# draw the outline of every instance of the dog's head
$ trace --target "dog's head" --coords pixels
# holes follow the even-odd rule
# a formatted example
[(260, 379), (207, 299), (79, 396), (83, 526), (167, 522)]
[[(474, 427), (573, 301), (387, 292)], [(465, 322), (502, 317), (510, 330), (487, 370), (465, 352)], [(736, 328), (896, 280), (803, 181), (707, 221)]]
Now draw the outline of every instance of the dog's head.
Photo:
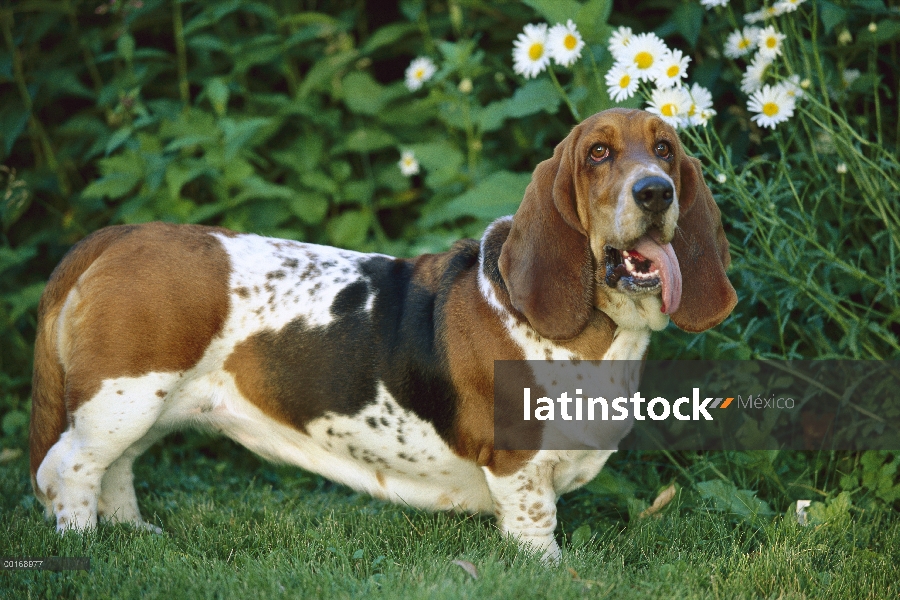
[(731, 262), (719, 212), (696, 159), (686, 156), (675, 130), (658, 117), (641, 110), (610, 109), (584, 120), (556, 147), (553, 157), (538, 164), (510, 230), (498, 263), (513, 304), (542, 336), (556, 340), (572, 339), (583, 330), (595, 308), (608, 313), (620, 326), (637, 315), (655, 330), (667, 324), (666, 314), (683, 330), (698, 332), (717, 325), (730, 313), (736, 303), (737, 296), (724, 271)]

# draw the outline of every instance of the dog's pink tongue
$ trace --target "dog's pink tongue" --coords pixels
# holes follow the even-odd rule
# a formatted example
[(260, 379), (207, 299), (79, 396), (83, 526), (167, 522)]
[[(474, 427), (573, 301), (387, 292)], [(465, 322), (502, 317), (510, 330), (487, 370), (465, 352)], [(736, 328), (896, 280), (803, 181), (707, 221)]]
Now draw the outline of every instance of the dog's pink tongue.
[(639, 239), (634, 249), (646, 258), (650, 260), (660, 273), (662, 288), (662, 301), (661, 312), (668, 314), (674, 313), (679, 308), (682, 291), (682, 277), (678, 260), (670, 243), (660, 244), (648, 234)]

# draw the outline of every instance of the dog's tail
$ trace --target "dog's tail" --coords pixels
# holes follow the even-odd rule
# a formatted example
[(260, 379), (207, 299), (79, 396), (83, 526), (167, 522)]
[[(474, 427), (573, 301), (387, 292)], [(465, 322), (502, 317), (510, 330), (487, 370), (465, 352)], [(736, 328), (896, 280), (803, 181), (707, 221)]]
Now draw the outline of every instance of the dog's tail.
[(59, 439), (67, 425), (69, 418), (65, 401), (65, 373), (60, 358), (57, 340), (60, 313), (70, 292), (81, 276), (110, 245), (132, 231), (134, 226), (117, 226), (103, 229), (94, 233), (77, 243), (67, 254), (53, 272), (44, 290), (39, 304), (32, 387), (32, 403), (29, 435), (31, 480), (35, 495), (47, 506), (47, 497), (37, 484), (36, 474), (48, 451)]

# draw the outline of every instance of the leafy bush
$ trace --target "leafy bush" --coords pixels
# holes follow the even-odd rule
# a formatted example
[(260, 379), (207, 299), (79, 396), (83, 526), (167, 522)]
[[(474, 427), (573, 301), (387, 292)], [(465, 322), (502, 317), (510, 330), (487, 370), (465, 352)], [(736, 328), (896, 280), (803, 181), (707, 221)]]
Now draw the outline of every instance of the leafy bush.
[[(879, 0), (795, 3), (797, 10), (764, 20), (784, 35), (782, 53), (764, 74), (772, 86), (791, 79), (801, 92), (792, 117), (772, 130), (759, 128), (742, 87), (749, 56), (733, 59), (723, 53), (729, 34), (745, 25), (742, 16), (762, 6), (749, 0), (743, 9), (715, 0), (669, 4), (646, 0), (615, 7), (610, 0), (528, 0), (525, 4), (474, 0), (437, 3), (402, 0), (393, 12), (367, 13), (364, 4), (342, 0), (300, 11), (289, 2), (123, 0), (50, 3), (26, 0), (0, 11), (0, 123), (3, 200), (0, 204), (0, 409), (3, 433), (11, 443), (22, 444), (27, 417), (35, 310), (44, 281), (67, 248), (89, 232), (107, 224), (161, 220), (223, 225), (238, 230), (402, 255), (444, 250), (458, 237), (477, 236), (492, 218), (514, 212), (533, 169), (579, 119), (612, 105), (605, 76), (616, 62), (607, 42), (617, 26), (631, 27), (635, 34), (654, 32), (689, 57), (689, 80), (710, 90), (716, 115), (708, 126), (684, 129), (683, 139), (691, 153), (702, 157), (732, 244), (732, 278), (741, 302), (722, 326), (697, 337), (669, 328), (654, 347), (655, 356), (691, 358), (897, 358), (900, 321), (897, 268), (900, 237), (897, 78), (900, 19)], [(571, 67), (548, 63), (546, 72), (525, 79), (513, 69), (513, 45), (526, 24), (566, 24), (569, 20), (585, 44)], [(821, 473), (828, 461), (787, 456), (774, 462), (787, 472)], [(647, 82), (619, 106), (642, 106), (654, 92)], [(681, 457), (691, 470), (710, 465)]]

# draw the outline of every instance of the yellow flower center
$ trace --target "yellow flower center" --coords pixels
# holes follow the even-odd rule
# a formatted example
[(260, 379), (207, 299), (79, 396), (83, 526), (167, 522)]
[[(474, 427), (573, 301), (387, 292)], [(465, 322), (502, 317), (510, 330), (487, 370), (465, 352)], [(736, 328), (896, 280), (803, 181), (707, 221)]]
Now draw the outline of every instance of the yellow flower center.
[(766, 46), (769, 48), (775, 48), (777, 44), (777, 40), (774, 38), (768, 38), (766, 41)]
[(742, 50), (747, 49), (750, 45), (751, 44), (750, 40), (746, 38), (742, 38), (738, 44), (738, 48)]
[(680, 69), (678, 65), (673, 65), (668, 68), (667, 72), (666, 72), (668, 77), (672, 78), (678, 75), (680, 71)]
[(688, 112), (688, 116), (693, 116), (696, 112), (696, 105), (692, 103)]
[(639, 69), (644, 70), (650, 68), (654, 62), (654, 58), (652, 54), (646, 51), (642, 51), (637, 54), (634, 59), (635, 63)]
[(771, 117), (776, 116), (779, 112), (779, 107), (776, 103), (770, 102), (763, 105), (762, 111), (766, 116)]
[(417, 79), (422, 79), (424, 76), (424, 69), (422, 68), (418, 68), (414, 73), (414, 78)]
[(534, 61), (538, 60), (542, 57), (544, 52), (544, 48), (543, 44), (539, 43), (534, 43), (529, 49), (528, 54), (530, 59)]
[(629, 75), (625, 73), (620, 80), (619, 84), (621, 89), (627, 89), (630, 84), (631, 79)]
[(677, 110), (676, 106), (672, 103), (668, 103), (661, 107), (660, 111), (664, 116), (673, 117), (677, 114)]
[(569, 33), (564, 39), (563, 44), (566, 49), (571, 51), (575, 48), (577, 44), (577, 40), (573, 34)]

